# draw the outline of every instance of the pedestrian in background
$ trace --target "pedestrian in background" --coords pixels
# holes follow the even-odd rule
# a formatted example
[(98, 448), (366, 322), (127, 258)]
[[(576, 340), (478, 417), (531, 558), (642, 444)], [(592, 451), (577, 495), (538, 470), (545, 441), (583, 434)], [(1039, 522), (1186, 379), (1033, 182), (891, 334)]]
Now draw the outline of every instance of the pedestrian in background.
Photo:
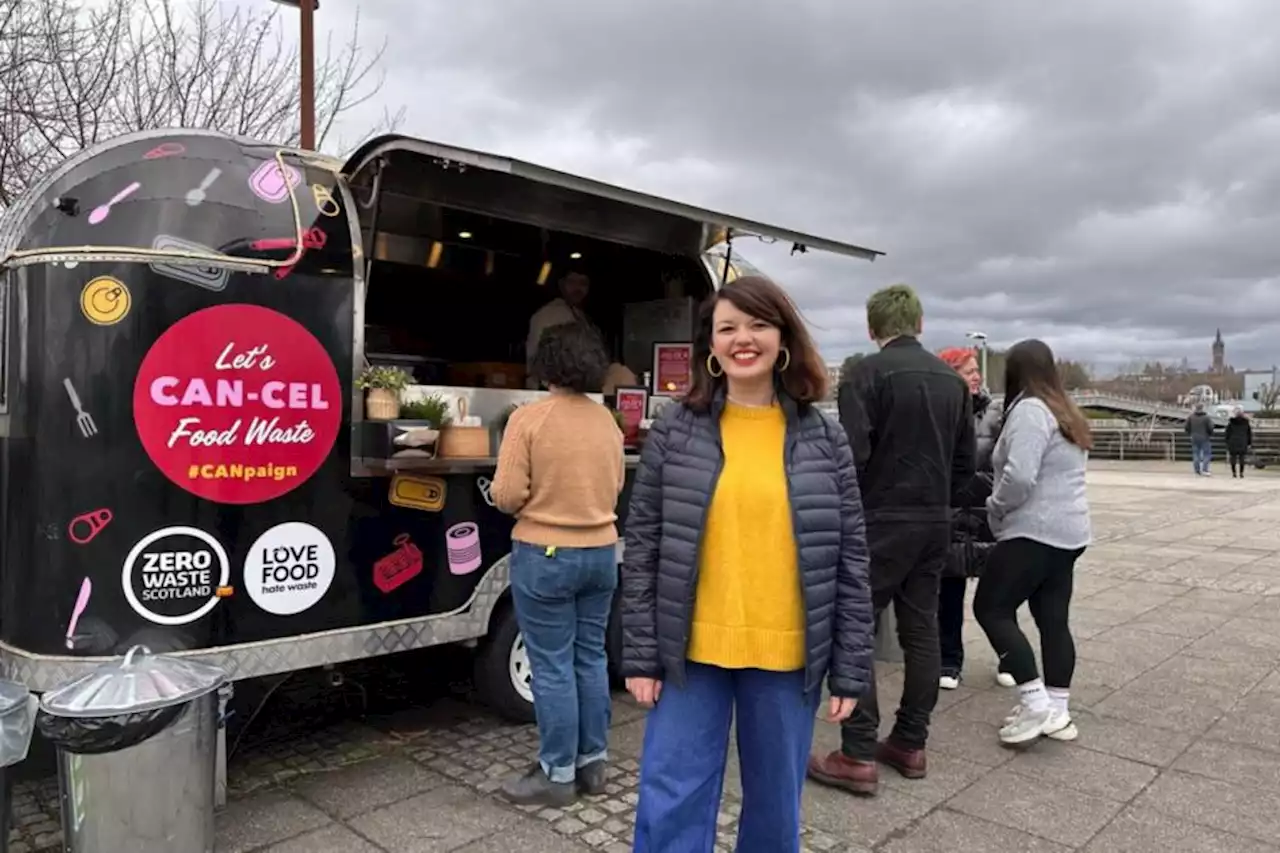
[(1215, 431), (1215, 425), (1211, 416), (1206, 413), (1203, 402), (1196, 402), (1192, 413), (1185, 422), (1184, 431), (1190, 438), (1192, 451), (1193, 471), (1197, 476), (1209, 476), (1212, 453), (1212, 438)]
[(956, 489), (968, 484), (974, 473), (974, 427), (969, 387), (947, 364), (920, 345), (924, 311), (914, 290), (900, 283), (872, 294), (866, 307), (869, 335), (880, 351), (860, 360), (841, 384), (838, 397), (840, 418), (853, 448), (863, 500), (871, 559), (872, 596), (877, 619), (892, 602), (905, 665), (903, 692), (893, 730), (883, 742), (878, 742), (879, 710), (874, 675), (852, 718), (842, 727), (841, 750), (810, 759), (809, 774), (815, 781), (860, 794), (874, 794), (878, 788), (878, 761), (907, 778), (922, 778), (927, 774), (926, 745), (931, 714), (937, 702), (940, 674), (938, 622), (939, 586), (951, 543), (951, 508), (957, 500)]
[(806, 762), (825, 678), (830, 696), (824, 717), (835, 723), (847, 718), (869, 682), (873, 648), (873, 618), (867, 580), (868, 554), (853, 454), (842, 429), (813, 406), (826, 395), (827, 369), (789, 296), (770, 280), (750, 275), (727, 283), (702, 307), (695, 336), (692, 389), (687, 398), (664, 409), (645, 439), (626, 524), (622, 598), (624, 643), (622, 670), (629, 691), (649, 712), (643, 746), (634, 848), (637, 853), (709, 853), (715, 845), (731, 723), (736, 730), (743, 796), (738, 829), (737, 853), (795, 853), (800, 847), (800, 806)]
[(1243, 479), (1245, 472), (1247, 455), (1252, 447), (1252, 431), (1250, 422), (1242, 407), (1237, 406), (1233, 410), (1232, 416), (1225, 429), (1224, 436), (1233, 478), (1239, 477)]
[[(1020, 702), (998, 733), (1001, 741), (1010, 745), (1024, 744), (1044, 735), (1060, 740), (1073, 740), (1078, 734), (1069, 711), (1069, 693), (1076, 657), (1069, 621), (1075, 563), (1093, 538), (1086, 491), (1087, 455), (1093, 444), (1089, 423), (1065, 390), (1051, 349), (1040, 340), (1025, 340), (1010, 349), (1006, 357), (1004, 425), (993, 453), (995, 484), (987, 503), (989, 522), (997, 542), (980, 579), (974, 599), (974, 613), (1005, 668), (1016, 680)], [(1033, 650), (1017, 623), (1017, 610), (1026, 602), (1039, 631), (1044, 672), (1042, 681)]]
[(503, 784), (502, 794), (513, 803), (561, 806), (571, 803), (579, 792), (595, 796), (604, 792), (611, 704), (605, 640), (614, 593), (618, 584), (616, 505), (624, 480), (623, 437), (611, 412), (585, 395), (599, 390), (610, 361), (596, 332), (582, 323), (553, 326), (543, 332), (532, 362), (536, 377), (551, 393), (544, 399), (521, 406), (511, 415), (500, 447), (491, 496), (497, 509), (516, 516), (510, 560), (510, 579), (517, 620), (529, 655), (540, 746), (538, 762), (525, 774)]
[[(968, 348), (953, 347), (942, 350), (939, 355), (966, 383), (971, 393), (975, 431), (975, 474), (956, 491), (957, 499), (953, 507), (952, 537), (948, 561), (940, 585), (938, 617), (941, 665), (940, 688), (950, 690), (957, 689), (961, 683), (964, 660), (963, 628), (968, 580), (980, 575), (995, 541), (987, 521), (986, 500), (991, 492), (993, 481), (991, 456), (1000, 431), (1002, 418), (1000, 407), (993, 405), (990, 395), (983, 389), (983, 377), (974, 351)], [(1013, 687), (1013, 677), (1000, 669), (996, 679), (1001, 686)]]

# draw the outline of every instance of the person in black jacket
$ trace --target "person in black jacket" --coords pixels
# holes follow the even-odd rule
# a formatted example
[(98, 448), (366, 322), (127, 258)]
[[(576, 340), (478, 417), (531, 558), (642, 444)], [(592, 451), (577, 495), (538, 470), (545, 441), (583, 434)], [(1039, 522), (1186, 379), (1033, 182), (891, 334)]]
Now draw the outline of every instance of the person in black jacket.
[(715, 838), (731, 725), (736, 727), (743, 791), (737, 848), (742, 853), (798, 853), (800, 842), (800, 805), (807, 757), (825, 679), (830, 695), (825, 716), (834, 723), (847, 718), (871, 679), (874, 626), (868, 580), (868, 552), (852, 450), (842, 429), (812, 405), (825, 395), (826, 369), (794, 306), (778, 285), (757, 276), (727, 282), (703, 307), (695, 341), (692, 390), (684, 401), (666, 407), (645, 439), (626, 523), (622, 578), (623, 672), (628, 690), (649, 713), (641, 762), (634, 851), (641, 853), (711, 850)]
[[(939, 353), (939, 357), (956, 371), (970, 389), (975, 427), (975, 473), (967, 485), (956, 490), (957, 498), (954, 506), (951, 549), (940, 587), (938, 617), (941, 658), (941, 676), (938, 685), (943, 689), (958, 689), (961, 679), (964, 661), (963, 626), (968, 579), (979, 576), (995, 541), (987, 520), (986, 501), (993, 488), (992, 454), (1002, 423), (1001, 407), (992, 404), (991, 396), (983, 389), (983, 379), (974, 350), (962, 347), (950, 347)], [(1012, 676), (1000, 671), (997, 676), (1000, 686), (1014, 687)]]
[(923, 309), (912, 288), (896, 284), (872, 295), (866, 304), (869, 333), (881, 350), (861, 360), (841, 383), (838, 397), (841, 420), (849, 436), (857, 465), (870, 550), (873, 602), (877, 616), (893, 602), (905, 665), (904, 689), (894, 728), (887, 739), (877, 745), (879, 713), (874, 677), (851, 720), (842, 727), (842, 750), (810, 758), (809, 775), (818, 782), (862, 794), (874, 794), (878, 787), (878, 760), (908, 778), (923, 778), (927, 772), (925, 750), (930, 718), (938, 697), (940, 670), (937, 612), (940, 577), (949, 553), (954, 488), (967, 484), (974, 473), (974, 429), (969, 388), (950, 367), (920, 345)]
[(1250, 423), (1242, 408), (1236, 406), (1226, 427), (1224, 436), (1233, 478), (1237, 477), (1244, 478), (1246, 463), (1246, 456), (1252, 445), (1252, 431)]

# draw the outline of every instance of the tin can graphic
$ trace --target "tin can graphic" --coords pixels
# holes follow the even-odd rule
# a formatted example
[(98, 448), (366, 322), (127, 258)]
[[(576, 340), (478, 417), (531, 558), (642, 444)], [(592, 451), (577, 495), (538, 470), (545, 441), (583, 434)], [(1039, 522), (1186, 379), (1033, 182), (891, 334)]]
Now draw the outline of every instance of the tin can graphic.
[(409, 534), (399, 534), (393, 541), (397, 549), (379, 559), (373, 566), (373, 580), (376, 587), (385, 595), (420, 574), (423, 568), (423, 556), (421, 551), (410, 539)]
[(446, 544), (448, 561), (451, 573), (455, 575), (467, 575), (481, 567), (482, 561), (481, 547), (477, 525), (473, 522), (462, 522), (449, 528), (446, 532)]

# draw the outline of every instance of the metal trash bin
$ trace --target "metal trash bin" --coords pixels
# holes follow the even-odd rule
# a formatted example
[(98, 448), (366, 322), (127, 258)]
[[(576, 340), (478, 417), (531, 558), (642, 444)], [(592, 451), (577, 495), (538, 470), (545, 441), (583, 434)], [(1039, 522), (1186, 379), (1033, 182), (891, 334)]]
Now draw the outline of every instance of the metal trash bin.
[(27, 756), (34, 730), (38, 701), (23, 684), (0, 679), (0, 853), (8, 853), (11, 824), (12, 802), (12, 780), (8, 768), (23, 761)]
[(57, 748), (65, 852), (77, 853), (213, 853), (217, 735), (227, 679), (225, 672), (209, 665), (150, 653), (145, 647), (135, 646), (120, 660), (106, 665), (42, 697), (36, 726)]

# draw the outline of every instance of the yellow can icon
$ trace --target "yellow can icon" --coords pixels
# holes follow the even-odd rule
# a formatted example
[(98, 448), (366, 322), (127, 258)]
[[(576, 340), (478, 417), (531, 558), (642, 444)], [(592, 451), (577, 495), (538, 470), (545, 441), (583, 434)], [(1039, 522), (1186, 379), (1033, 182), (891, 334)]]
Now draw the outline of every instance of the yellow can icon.
[(131, 295), (124, 283), (110, 276), (99, 276), (89, 281), (82, 290), (80, 304), (82, 312), (89, 321), (98, 325), (112, 325), (120, 321), (127, 315), (131, 305)]

